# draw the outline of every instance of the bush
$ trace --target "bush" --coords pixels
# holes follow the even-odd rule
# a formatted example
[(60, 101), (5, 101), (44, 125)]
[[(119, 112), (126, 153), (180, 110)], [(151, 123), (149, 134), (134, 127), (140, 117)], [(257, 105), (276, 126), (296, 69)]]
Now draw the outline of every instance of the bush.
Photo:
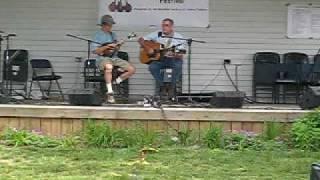
[(86, 145), (90, 146), (99, 147), (103, 147), (105, 148), (112, 147), (114, 142), (114, 134), (111, 129), (109, 125), (105, 123), (101, 124), (96, 124), (96, 123), (92, 121), (88, 121), (87, 123), (86, 121), (85, 127), (83, 133), (83, 137)]
[(40, 134), (41, 132), (21, 130), (13, 129), (14, 128), (10, 128), (6, 130), (5, 130), (0, 139), (1, 139), (1, 144), (4, 144), (8, 146), (32, 146), (45, 148), (49, 148), (63, 146), (65, 145), (61, 140), (48, 137)]
[(224, 147), (223, 130), (222, 128), (217, 127), (213, 127), (208, 130), (204, 138), (204, 141), (209, 148), (213, 149), (218, 148), (222, 148)]
[(123, 130), (119, 130), (115, 132), (115, 142), (114, 146), (117, 147), (141, 147), (148, 146), (156, 144), (156, 143), (160, 136), (160, 134), (156, 132), (150, 131), (145, 130), (142, 126), (138, 125), (136, 127)]
[(271, 140), (275, 140), (275, 139), (280, 137), (283, 133), (284, 132), (283, 128), (284, 128), (282, 124), (277, 122), (265, 122), (264, 125), (263, 136), (264, 140), (268, 140), (267, 141)]
[(297, 120), (293, 125), (291, 131), (291, 136), (295, 147), (300, 148), (306, 150), (319, 150), (320, 146), (320, 109), (318, 109), (314, 111), (309, 113), (303, 117)]

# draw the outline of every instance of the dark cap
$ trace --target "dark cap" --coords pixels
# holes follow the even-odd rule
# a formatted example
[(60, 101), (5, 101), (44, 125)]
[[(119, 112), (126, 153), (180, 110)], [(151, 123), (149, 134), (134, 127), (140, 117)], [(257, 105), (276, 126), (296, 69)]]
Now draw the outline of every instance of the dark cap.
[(101, 24), (100, 25), (108, 24), (109, 25), (115, 24), (115, 22), (112, 16), (110, 15), (105, 15), (101, 17)]

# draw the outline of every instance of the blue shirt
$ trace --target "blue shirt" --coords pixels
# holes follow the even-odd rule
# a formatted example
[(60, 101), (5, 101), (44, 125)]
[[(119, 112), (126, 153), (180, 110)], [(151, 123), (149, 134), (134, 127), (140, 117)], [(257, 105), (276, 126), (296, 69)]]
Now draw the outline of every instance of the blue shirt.
[[(115, 33), (114, 32), (110, 33), (107, 32), (107, 33), (101, 30), (98, 31), (94, 34), (93, 41), (100, 43), (100, 44), (99, 44), (95, 43), (91, 43), (91, 50), (94, 51), (101, 46), (101, 44), (102, 44), (107, 43), (112, 43), (117, 41), (117, 37)], [(101, 56), (97, 55), (97, 64), (100, 64), (100, 62), (103, 57), (104, 56)]]
[[(149, 40), (157, 42), (162, 44), (166, 47), (164, 48), (169, 48), (175, 46), (177, 46), (176, 49), (181, 50), (185, 50), (186, 48), (186, 41), (184, 40), (180, 40), (168, 38), (164, 38), (158, 33), (162, 31), (158, 31), (151, 33), (142, 38), (144, 38), (144, 40)], [(179, 38), (183, 38), (184, 37), (180, 34), (176, 32), (175, 31), (173, 37)]]

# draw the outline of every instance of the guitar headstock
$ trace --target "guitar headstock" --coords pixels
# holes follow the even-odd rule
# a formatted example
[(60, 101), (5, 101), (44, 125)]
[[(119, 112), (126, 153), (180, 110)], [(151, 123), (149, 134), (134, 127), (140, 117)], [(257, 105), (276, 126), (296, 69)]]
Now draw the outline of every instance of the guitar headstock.
[(132, 32), (128, 34), (128, 39), (131, 40), (137, 37), (137, 34), (134, 32)]

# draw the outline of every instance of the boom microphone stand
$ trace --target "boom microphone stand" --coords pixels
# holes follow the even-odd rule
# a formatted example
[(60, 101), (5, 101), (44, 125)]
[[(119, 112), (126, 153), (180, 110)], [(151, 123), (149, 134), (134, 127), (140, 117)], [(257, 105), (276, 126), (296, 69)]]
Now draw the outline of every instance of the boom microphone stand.
[(192, 102), (191, 91), (191, 62), (192, 48), (192, 44), (193, 42), (200, 43), (207, 43), (204, 41), (195, 40), (191, 38), (184, 39), (186, 38), (179, 38), (168, 36), (160, 36), (163, 38), (167, 38), (179, 40), (186, 41), (188, 46), (188, 99), (191, 103)]
[(66, 34), (66, 36), (80, 40), (88, 42), (87, 43), (87, 59), (90, 59), (91, 49), (91, 43), (93, 43), (97, 44), (102, 45), (101, 43), (94, 41), (90, 39), (85, 38), (78, 36), (77, 36), (70, 34)]

